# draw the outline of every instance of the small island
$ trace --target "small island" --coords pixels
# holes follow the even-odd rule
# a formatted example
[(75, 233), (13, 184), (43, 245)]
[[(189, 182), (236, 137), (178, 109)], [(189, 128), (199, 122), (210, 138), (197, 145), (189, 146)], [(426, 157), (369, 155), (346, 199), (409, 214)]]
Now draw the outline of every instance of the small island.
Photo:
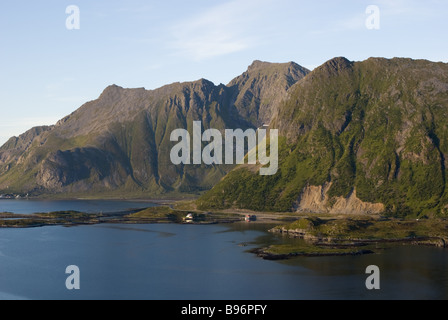
[(299, 256), (326, 256), (370, 254), (379, 252), (394, 245), (425, 245), (446, 248), (448, 244), (448, 221), (443, 219), (421, 219), (408, 220), (391, 218), (363, 216), (331, 217), (320, 218), (310, 216), (303, 217), (292, 223), (279, 226), (268, 230), (273, 233), (292, 238), (298, 238), (303, 240), (293, 244), (282, 244), (251, 250), (263, 259), (272, 260), (288, 259)]
[(175, 202), (168, 204), (164, 203), (153, 207), (110, 213), (86, 213), (74, 211), (65, 211), (46, 213), (24, 214), (0, 213), (0, 228), (27, 228), (49, 226), (64, 226), (89, 225), (105, 223), (122, 224), (148, 224), (165, 223), (188, 224), (258, 223), (267, 225), (266, 230), (280, 237), (299, 240), (297, 241), (283, 241), (279, 244), (272, 244), (262, 248), (249, 249), (249, 251), (266, 260), (280, 260), (303, 256), (332, 256), (355, 255), (378, 253), (392, 246), (401, 245), (424, 245), (444, 248), (448, 247), (448, 220), (440, 218), (422, 219), (402, 219), (372, 215), (317, 215), (292, 213), (255, 212), (244, 210), (227, 210), (212, 212), (199, 211), (191, 202)]
[[(157, 206), (144, 209), (127, 210), (122, 212), (102, 213), (87, 213), (75, 211), (63, 211), (44, 213), (26, 214), (0, 213), (0, 228), (27, 228), (49, 226), (65, 226), (88, 225), (104, 223), (125, 224), (144, 224), (167, 223), (181, 223), (206, 224), (229, 223), (237, 222), (243, 220), (239, 214), (224, 213), (218, 212), (213, 213), (209, 212), (196, 212), (189, 210), (181, 210), (173, 209), (168, 206)], [(188, 221), (184, 218), (188, 216), (192, 216)]]

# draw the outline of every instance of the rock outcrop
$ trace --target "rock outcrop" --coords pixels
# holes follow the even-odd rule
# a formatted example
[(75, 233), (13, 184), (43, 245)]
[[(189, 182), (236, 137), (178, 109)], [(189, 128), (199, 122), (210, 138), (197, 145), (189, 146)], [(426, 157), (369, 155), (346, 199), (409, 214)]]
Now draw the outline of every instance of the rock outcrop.
[(294, 205), (295, 212), (312, 213), (350, 214), (382, 214), (385, 210), (385, 206), (381, 203), (373, 203), (365, 202), (359, 199), (356, 194), (356, 189), (354, 189), (348, 197), (335, 197), (330, 200), (328, 193), (331, 187), (331, 183), (326, 183), (322, 186), (307, 186), (302, 192), (298, 200)]

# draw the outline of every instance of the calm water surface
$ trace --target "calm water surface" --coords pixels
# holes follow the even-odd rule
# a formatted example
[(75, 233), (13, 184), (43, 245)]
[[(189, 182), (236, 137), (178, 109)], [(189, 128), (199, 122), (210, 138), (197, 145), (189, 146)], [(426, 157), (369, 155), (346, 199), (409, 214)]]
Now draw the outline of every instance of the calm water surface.
[(89, 213), (110, 212), (118, 212), (130, 209), (137, 209), (155, 206), (153, 203), (145, 201), (124, 201), (116, 200), (118, 201), (104, 200), (37, 200), (33, 199), (27, 200), (23, 199), (19, 200), (13, 199), (0, 199), (0, 212), (9, 212), (19, 214), (24, 214), (43, 213), (61, 211), (69, 211), (71, 210)]
[[(249, 300), (344, 299), (448, 299), (448, 250), (424, 247), (398, 247), (379, 254), (354, 257), (334, 257), (300, 258), (283, 262), (265, 261), (248, 252), (248, 249), (272, 243), (288, 241), (265, 232), (268, 226), (253, 224), (239, 223), (231, 225), (206, 225), (202, 226), (166, 224), (146, 225), (102, 225), (67, 227), (57, 226), (27, 229), (0, 229), (0, 299), (122, 299), (215, 300), (224, 299)], [(381, 268), (381, 291), (368, 291), (365, 286), (365, 268), (373, 264)], [(68, 265), (78, 265), (81, 273), (81, 290), (68, 291), (65, 286), (66, 277), (65, 270)]]

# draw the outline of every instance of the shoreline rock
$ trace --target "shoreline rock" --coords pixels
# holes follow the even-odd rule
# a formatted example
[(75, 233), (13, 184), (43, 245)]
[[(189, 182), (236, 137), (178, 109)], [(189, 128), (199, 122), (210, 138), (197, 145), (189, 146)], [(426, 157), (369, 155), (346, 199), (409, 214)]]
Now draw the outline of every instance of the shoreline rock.
[(369, 254), (374, 254), (375, 252), (371, 250), (360, 250), (352, 252), (342, 253), (344, 252), (324, 253), (317, 253), (319, 252), (311, 253), (302, 253), (298, 252), (286, 254), (277, 254), (266, 251), (266, 248), (258, 248), (248, 251), (251, 253), (255, 254), (259, 257), (265, 260), (269, 260), (273, 261), (280, 260), (287, 260), (291, 258), (300, 257), (313, 257), (336, 256), (355, 256)]

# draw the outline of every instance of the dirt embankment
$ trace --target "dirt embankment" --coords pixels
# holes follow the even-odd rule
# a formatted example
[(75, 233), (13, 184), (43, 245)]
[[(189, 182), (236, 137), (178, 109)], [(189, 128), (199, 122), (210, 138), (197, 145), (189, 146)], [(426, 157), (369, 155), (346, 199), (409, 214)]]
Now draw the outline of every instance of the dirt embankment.
[(297, 212), (316, 213), (345, 214), (380, 214), (385, 211), (385, 206), (381, 203), (373, 203), (365, 202), (358, 198), (356, 193), (356, 189), (346, 198), (340, 196), (330, 200), (328, 193), (331, 187), (331, 183), (327, 183), (322, 186), (307, 186), (302, 192), (295, 204), (294, 208)]

